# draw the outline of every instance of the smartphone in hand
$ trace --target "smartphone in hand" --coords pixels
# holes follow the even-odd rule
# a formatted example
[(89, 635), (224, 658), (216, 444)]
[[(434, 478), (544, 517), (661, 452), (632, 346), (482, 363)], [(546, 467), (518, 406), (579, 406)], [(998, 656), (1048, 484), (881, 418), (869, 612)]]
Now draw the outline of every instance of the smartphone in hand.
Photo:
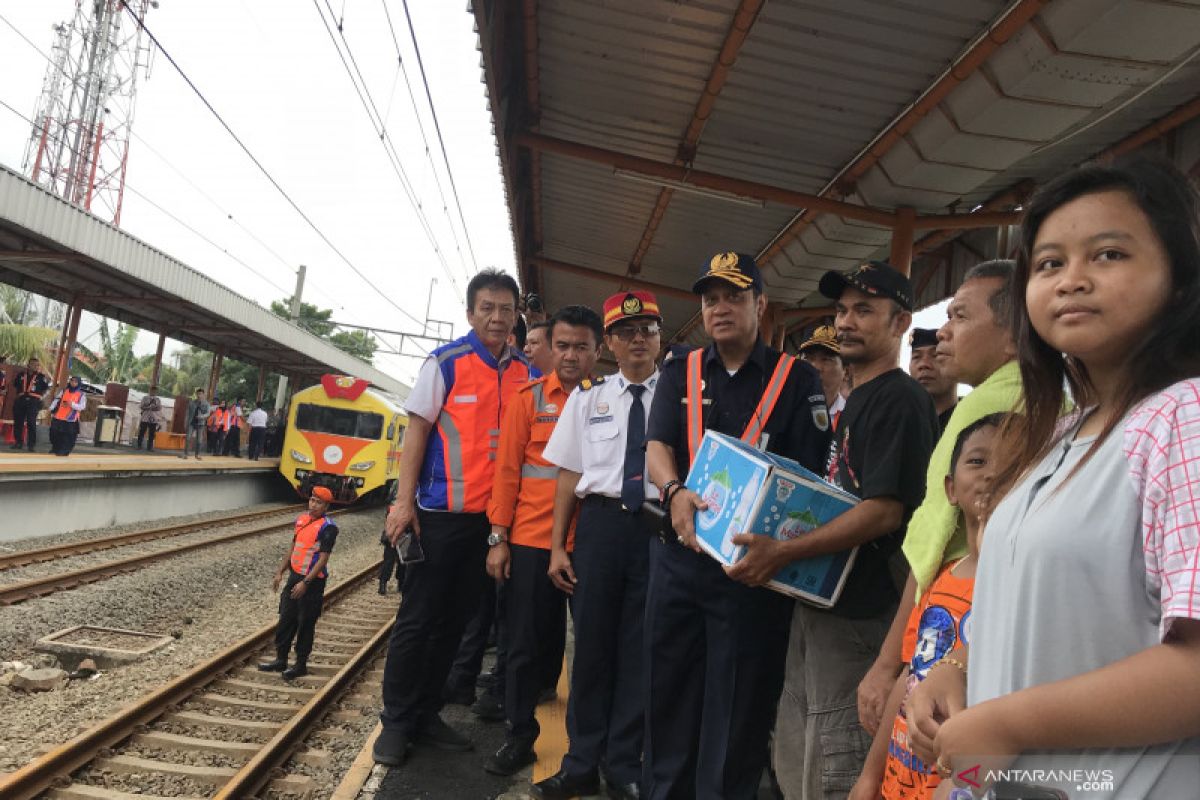
[(426, 559), (419, 537), (412, 528), (408, 528), (402, 534), (395, 546), (401, 564), (406, 565), (420, 563)]

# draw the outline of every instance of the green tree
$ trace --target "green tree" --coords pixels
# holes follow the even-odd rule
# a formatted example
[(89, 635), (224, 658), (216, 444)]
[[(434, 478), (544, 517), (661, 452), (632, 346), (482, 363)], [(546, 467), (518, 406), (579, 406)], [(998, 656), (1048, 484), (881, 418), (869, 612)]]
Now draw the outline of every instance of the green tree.
[[(301, 302), (297, 324), (314, 335), (327, 340), (336, 347), (369, 364), (373, 364), (373, 359), (378, 344), (368, 331), (336, 331), (336, 325), (331, 321), (332, 309), (321, 309), (312, 304)], [(271, 311), (279, 317), (290, 319), (290, 299), (271, 302)]]
[(24, 364), (29, 358), (36, 357), (43, 363), (43, 369), (52, 364), (49, 349), (59, 334), (53, 329), (11, 324), (0, 324), (0, 353), (10, 363)]

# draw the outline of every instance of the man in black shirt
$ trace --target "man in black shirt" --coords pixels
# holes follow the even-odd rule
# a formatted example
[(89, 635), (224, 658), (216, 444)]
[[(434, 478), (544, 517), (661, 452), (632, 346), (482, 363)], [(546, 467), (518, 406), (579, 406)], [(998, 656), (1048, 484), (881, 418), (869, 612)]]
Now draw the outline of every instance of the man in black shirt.
[[(699, 549), (693, 523), (695, 511), (705, 507), (699, 495), (680, 486), (693, 458), (691, 440), (702, 433), (688, 428), (687, 408), (703, 405), (703, 427), (731, 435), (820, 471), (828, 449), (830, 423), (819, 375), (812, 366), (763, 345), (757, 324), (766, 304), (759, 272), (750, 255), (723, 253), (716, 255), (692, 290), (700, 296), (703, 322), (713, 344), (666, 362), (652, 405), (647, 433), (647, 463), (651, 478), (659, 488), (674, 528), (670, 535), (652, 539), (645, 625), (648, 698), (643, 763), (643, 796), (654, 799), (703, 797), (754, 798), (768, 759), (768, 740), (782, 684), (793, 600), (772, 590), (731, 581), (723, 566)], [(782, 387), (772, 411), (759, 401), (781, 379)], [(687, 389), (689, 370), (699, 370), (692, 392)]]
[(18, 450), (25, 446), (31, 452), (35, 449), (37, 417), (41, 409), (44, 395), (49, 388), (49, 380), (45, 374), (41, 372), (39, 358), (29, 358), (26, 371), (16, 377), (13, 383), (13, 389), (16, 394), (16, 398), (13, 404), (13, 429), (14, 443), (11, 449)]
[(938, 342), (937, 329), (915, 328), (911, 330), (909, 341), (911, 351), (909, 369), (909, 373), (930, 395), (934, 402), (939, 421), (939, 432), (944, 431), (958, 401), (957, 383), (945, 368), (943, 361), (936, 356)]
[(776, 778), (788, 799), (812, 800), (847, 793), (862, 767), (872, 741), (858, 721), (856, 690), (883, 642), (899, 599), (898, 582), (888, 563), (898, 551), (907, 519), (923, 498), (926, 466), (938, 435), (937, 415), (928, 393), (897, 366), (902, 335), (911, 324), (912, 292), (908, 279), (884, 262), (870, 262), (849, 273), (828, 272), (821, 280), (820, 292), (836, 301), (836, 323), (843, 359), (854, 368), (854, 386), (836, 428), (827, 479), (862, 499), (861, 503), (827, 524), (786, 543), (755, 535), (733, 540), (748, 545), (747, 556), (728, 571), (731, 576), (755, 586), (765, 582), (787, 562), (858, 547), (857, 558), (838, 601), (829, 611), (798, 603), (792, 621), (786, 678), (774, 741)]

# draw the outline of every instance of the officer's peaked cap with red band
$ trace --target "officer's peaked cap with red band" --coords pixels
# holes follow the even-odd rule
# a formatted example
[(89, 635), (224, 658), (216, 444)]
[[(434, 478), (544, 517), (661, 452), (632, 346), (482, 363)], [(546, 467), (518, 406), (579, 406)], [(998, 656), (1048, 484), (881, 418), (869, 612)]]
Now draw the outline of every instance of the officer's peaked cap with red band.
[(605, 300), (603, 307), (603, 324), (606, 331), (613, 325), (625, 319), (636, 318), (652, 318), (660, 322), (662, 321), (660, 310), (655, 295), (647, 291), (630, 291), (616, 293)]

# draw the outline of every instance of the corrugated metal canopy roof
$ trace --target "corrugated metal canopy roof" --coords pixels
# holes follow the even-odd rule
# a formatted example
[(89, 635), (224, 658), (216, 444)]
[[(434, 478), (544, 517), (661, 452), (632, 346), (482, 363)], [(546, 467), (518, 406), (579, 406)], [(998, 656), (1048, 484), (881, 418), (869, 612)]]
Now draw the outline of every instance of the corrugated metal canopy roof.
[(310, 378), (328, 372), (357, 376), (392, 394), (406, 397), (409, 387), (123, 231), (58, 198), (10, 170), (0, 167), (0, 281), (71, 304), (78, 298), (85, 309), (209, 350), (276, 371)]
[[(473, 9), (506, 182), (519, 262), (526, 287), (543, 291), (549, 308), (575, 302), (600, 303), (603, 295), (640, 281), (685, 290), (714, 252), (736, 250), (757, 254), (776, 310), (827, 304), (813, 294), (820, 274), (888, 254), (897, 208), (914, 208), (917, 256), (950, 237), (928, 231), (1010, 221), (1032, 184), (1085, 159), (1191, 101), (1200, 114), (1200, 0), (932, 0), (914, 5), (885, 0), (604, 0), (474, 0)], [(668, 330), (687, 334), (697, 304), (673, 297), (665, 301)], [(812, 194), (885, 213), (881, 220), (839, 206), (814, 208)], [(793, 194), (757, 194), (758, 183)], [(913, 280), (921, 281), (928, 264), (916, 263)], [(954, 214), (939, 225), (919, 217)], [(567, 276), (546, 258), (575, 269)], [(656, 161), (651, 170), (628, 156)], [(961, 218), (985, 202), (976, 218)]]

